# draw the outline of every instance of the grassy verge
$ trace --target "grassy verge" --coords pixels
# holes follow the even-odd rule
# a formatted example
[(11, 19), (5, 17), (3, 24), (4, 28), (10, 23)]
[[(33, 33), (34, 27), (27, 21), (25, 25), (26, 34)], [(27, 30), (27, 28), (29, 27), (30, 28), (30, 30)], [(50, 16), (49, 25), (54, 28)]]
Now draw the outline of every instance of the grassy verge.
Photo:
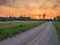
[(54, 24), (57, 30), (57, 33), (60, 41), (60, 22), (55, 21)]
[(36, 21), (8, 21), (4, 22), (0, 22), (0, 41), (4, 40), (5, 39), (9, 38), (16, 35), (28, 30), (38, 25), (43, 23), (44, 22)]

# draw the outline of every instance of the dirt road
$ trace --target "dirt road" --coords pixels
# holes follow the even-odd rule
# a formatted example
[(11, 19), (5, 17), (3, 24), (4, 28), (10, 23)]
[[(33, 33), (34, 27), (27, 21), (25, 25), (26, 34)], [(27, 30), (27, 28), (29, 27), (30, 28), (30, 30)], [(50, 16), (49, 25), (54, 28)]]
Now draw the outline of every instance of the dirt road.
[(15, 37), (10, 38), (6, 40), (0, 42), (0, 45), (59, 45), (58, 36), (57, 38), (56, 30), (53, 24), (51, 23), (53, 22), (47, 22), (34, 28), (28, 31), (24, 32), (20, 34)]

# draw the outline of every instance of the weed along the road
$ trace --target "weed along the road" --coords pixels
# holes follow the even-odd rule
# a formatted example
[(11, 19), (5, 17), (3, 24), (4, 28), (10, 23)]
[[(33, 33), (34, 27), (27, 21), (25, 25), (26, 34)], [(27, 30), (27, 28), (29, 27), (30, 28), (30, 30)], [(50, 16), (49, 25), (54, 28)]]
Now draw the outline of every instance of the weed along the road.
[(24, 25), (22, 24), (19, 26), (22, 27)]
[(2, 21), (1, 23), (0, 21), (0, 41), (5, 39), (10, 38), (16, 35), (28, 30), (38, 25), (43, 23), (44, 22), (36, 21), (12, 21), (12, 24), (11, 21), (5, 21), (7, 22)]
[(54, 24), (57, 30), (57, 33), (60, 41), (60, 22), (56, 21), (55, 20)]

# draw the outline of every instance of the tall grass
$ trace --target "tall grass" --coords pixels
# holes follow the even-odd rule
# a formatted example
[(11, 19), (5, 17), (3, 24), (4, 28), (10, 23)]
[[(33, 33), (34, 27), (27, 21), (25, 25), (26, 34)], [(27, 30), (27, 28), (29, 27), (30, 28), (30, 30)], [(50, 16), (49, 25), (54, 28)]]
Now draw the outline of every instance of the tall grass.
[(43, 23), (44, 22), (36, 21), (8, 21), (4, 22), (0, 22), (0, 41), (11, 37), (23, 32), (28, 30), (38, 25)]
[(57, 30), (57, 33), (60, 41), (60, 22), (55, 21), (54, 24)]

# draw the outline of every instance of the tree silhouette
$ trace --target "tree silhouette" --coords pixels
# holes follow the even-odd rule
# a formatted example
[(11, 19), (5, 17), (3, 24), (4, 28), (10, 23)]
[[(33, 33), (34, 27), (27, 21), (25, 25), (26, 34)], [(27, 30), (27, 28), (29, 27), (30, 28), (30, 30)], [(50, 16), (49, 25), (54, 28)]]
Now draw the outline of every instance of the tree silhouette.
[(53, 20), (56, 21), (56, 17), (54, 17)]
[(45, 19), (46, 15), (47, 14), (43, 14), (43, 19)]
[(60, 16), (56, 16), (57, 20), (60, 21)]

